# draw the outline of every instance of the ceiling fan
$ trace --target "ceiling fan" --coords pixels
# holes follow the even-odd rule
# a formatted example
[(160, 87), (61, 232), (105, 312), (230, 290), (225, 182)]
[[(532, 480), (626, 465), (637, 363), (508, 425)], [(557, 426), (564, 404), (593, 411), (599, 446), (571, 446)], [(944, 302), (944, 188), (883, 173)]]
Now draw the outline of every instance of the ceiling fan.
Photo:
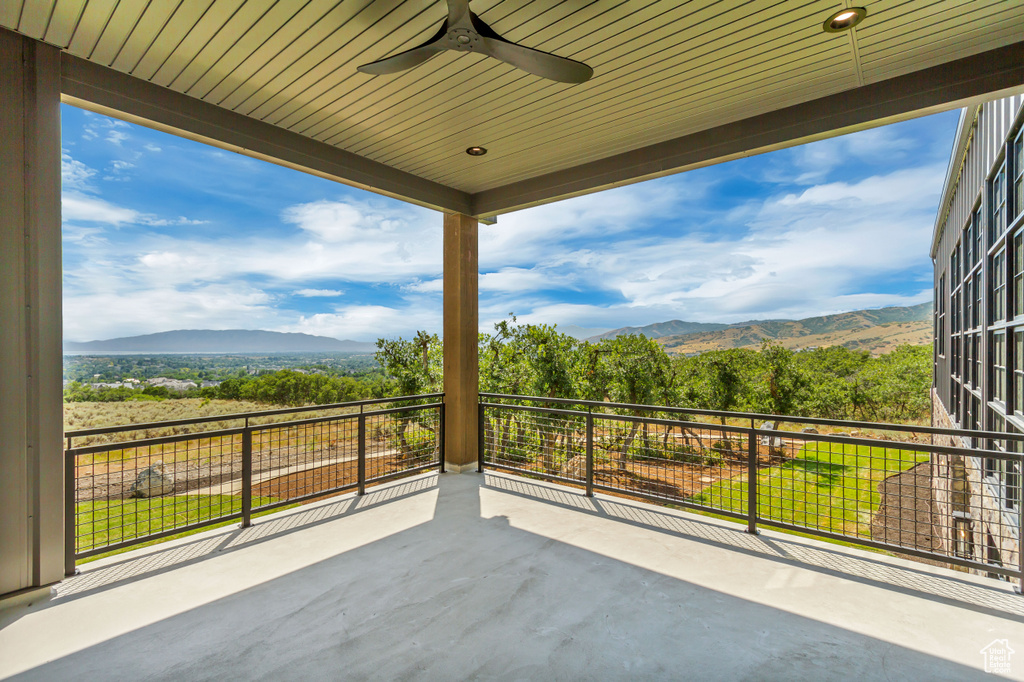
[(359, 72), (375, 75), (393, 74), (419, 65), (438, 53), (447, 50), (474, 52), (495, 58), (535, 75), (565, 83), (582, 83), (590, 79), (594, 70), (583, 63), (523, 46), (503, 39), (469, 9), (469, 0), (447, 0), (448, 16), (438, 32), (425, 43), (401, 53), (358, 67)]

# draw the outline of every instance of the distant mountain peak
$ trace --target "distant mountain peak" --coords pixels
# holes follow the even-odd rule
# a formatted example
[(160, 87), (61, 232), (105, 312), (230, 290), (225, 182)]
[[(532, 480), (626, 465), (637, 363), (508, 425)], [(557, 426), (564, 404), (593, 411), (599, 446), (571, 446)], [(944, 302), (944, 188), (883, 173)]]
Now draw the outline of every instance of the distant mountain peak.
[(169, 331), (143, 335), (85, 342), (66, 342), (63, 350), (78, 352), (116, 352), (186, 353), (319, 352), (372, 352), (376, 349), (374, 344), (307, 334), (238, 329), (226, 330), (200, 330), (190, 329)]

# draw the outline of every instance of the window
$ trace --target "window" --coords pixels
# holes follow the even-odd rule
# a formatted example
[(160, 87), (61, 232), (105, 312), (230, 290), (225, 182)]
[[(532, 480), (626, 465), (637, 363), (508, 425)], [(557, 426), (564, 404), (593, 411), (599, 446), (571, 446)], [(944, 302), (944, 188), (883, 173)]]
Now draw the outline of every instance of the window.
[(973, 365), (973, 349), (971, 341), (972, 336), (964, 336), (964, 345), (963, 349), (964, 355), (963, 376), (962, 378), (964, 386), (970, 386), (971, 382), (970, 378), (971, 374), (971, 368)]
[(974, 260), (971, 265), (982, 262), (984, 255), (984, 234), (982, 218), (982, 209), (980, 203), (974, 211), (972, 220), (974, 228)]
[(940, 278), (936, 296), (937, 306), (936, 335), (937, 333), (937, 351), (940, 356), (945, 356), (945, 324), (946, 308), (945, 285), (945, 275), (941, 275)]
[(1021, 215), (1024, 211), (1024, 128), (1018, 134), (1013, 145), (1013, 173), (1015, 178), (1013, 182), (1014, 190), (1014, 200), (1013, 213), (1014, 217)]
[(981, 365), (979, 354), (980, 348), (980, 334), (972, 334), (964, 337), (964, 351), (965, 359), (963, 372), (965, 385), (978, 389), (980, 382), (980, 376), (979, 372)]
[[(1013, 510), (1019, 510), (1021, 502), (1021, 463), (1014, 461), (1006, 461), (1005, 463), (1003, 499), (1005, 508)], [(1020, 453), (1024, 452), (1024, 442), (1018, 441), (1009, 441), (1008, 445), (1011, 452)], [(1011, 428), (1007, 430), (1012, 433), (1018, 433), (1017, 429)]]
[(1014, 235), (1013, 242), (1014, 251), (1013, 260), (1013, 272), (1012, 274), (1014, 291), (1013, 308), (1014, 316), (1024, 315), (1024, 231), (1019, 231)]
[(992, 381), (991, 394), (992, 400), (1006, 404), (1006, 337), (1004, 332), (995, 332), (990, 336), (991, 344), (990, 353), (991, 357), (990, 362), (992, 369), (991, 377)]
[(950, 348), (950, 353), (951, 357), (950, 364), (950, 371), (952, 376), (959, 377), (960, 375), (960, 370), (959, 368), (961, 356), (960, 347), (960, 338), (955, 335), (951, 337)]
[(1019, 415), (1024, 416), (1024, 331), (1015, 331), (1014, 336), (1015, 349), (1014, 358), (1014, 412)]
[(982, 300), (982, 288), (981, 273), (979, 270), (973, 278), (973, 283), (974, 305), (972, 317), (972, 328), (977, 328), (981, 326)]
[(983, 359), (981, 355), (981, 334), (975, 334), (972, 339), (973, 345), (974, 366), (972, 375), (973, 381), (974, 388), (980, 388), (981, 378), (983, 375)]
[(963, 321), (964, 329), (972, 329), (972, 320), (974, 312), (974, 302), (972, 281), (969, 279), (964, 282), (963, 289), (964, 321)]
[(956, 288), (962, 280), (962, 275), (960, 271), (960, 251), (961, 247), (960, 243), (957, 243), (950, 256), (950, 265), (949, 272), (951, 288)]
[(989, 231), (990, 237), (989, 244), (992, 245), (998, 237), (1006, 228), (1006, 192), (1005, 190), (1006, 172), (1005, 162), (993, 178), (991, 188), (992, 209), (990, 226)]
[(959, 290), (952, 294), (950, 305), (950, 330), (953, 335), (961, 331), (960, 300), (960, 293)]
[(991, 268), (992, 299), (990, 303), (990, 323), (999, 322), (1005, 320), (1006, 306), (1006, 281), (1005, 264), (1006, 256), (1005, 249), (1002, 249), (992, 257)]
[(974, 256), (973, 217), (968, 222), (964, 232), (963, 242), (964, 254), (964, 259), (963, 266), (966, 280), (966, 273), (970, 271), (975, 262)]
[(974, 559), (974, 546), (972, 524), (970, 517), (966, 512), (953, 511), (954, 547), (955, 556), (966, 559)]
[[(1019, 509), (1021, 490), (1021, 471), (1019, 462), (993, 457), (986, 457), (984, 461), (984, 476), (988, 484), (995, 488), (1000, 506), (1011, 511)], [(991, 449), (1007, 452), (1021, 452), (1021, 446), (1019, 441), (993, 440), (990, 444)], [(1006, 431), (1005, 421), (1001, 415), (993, 413), (991, 431)], [(1011, 433), (1016, 433), (1015, 429), (1010, 429)]]

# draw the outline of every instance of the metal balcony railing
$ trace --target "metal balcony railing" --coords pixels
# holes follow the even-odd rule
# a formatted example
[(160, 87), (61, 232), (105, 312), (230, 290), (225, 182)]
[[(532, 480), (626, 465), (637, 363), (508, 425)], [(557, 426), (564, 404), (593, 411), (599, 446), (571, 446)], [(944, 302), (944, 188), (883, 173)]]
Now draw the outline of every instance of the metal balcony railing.
[[(1024, 435), (874, 423), (494, 394), (481, 394), (479, 469), (492, 468), (582, 487), (589, 496), (596, 490), (704, 512), (745, 522), (749, 533), (764, 525), (981, 571), (998, 577), (1024, 579), (1021, 551), (1020, 476)], [(775, 429), (760, 428), (769, 420)]]
[(66, 433), (65, 501), (66, 573), (74, 573), (76, 560), (237, 519), (246, 527), (254, 514), (351, 489), (363, 495), (366, 486), (433, 468), (443, 471), (444, 417), (443, 393), (80, 430)]
[[(596, 490), (740, 520), (753, 533), (762, 525), (986, 572), (996, 577), (1024, 579), (1022, 551), (1021, 477), (1024, 435), (897, 424), (886, 424), (482, 393), (479, 408), (479, 469), (492, 468), (582, 487), (589, 496)], [(444, 395), (431, 394), (66, 432), (66, 571), (73, 574), (76, 560), (234, 520), (248, 526), (253, 515), (353, 488), (363, 494), (367, 485), (434, 468), (444, 471)]]

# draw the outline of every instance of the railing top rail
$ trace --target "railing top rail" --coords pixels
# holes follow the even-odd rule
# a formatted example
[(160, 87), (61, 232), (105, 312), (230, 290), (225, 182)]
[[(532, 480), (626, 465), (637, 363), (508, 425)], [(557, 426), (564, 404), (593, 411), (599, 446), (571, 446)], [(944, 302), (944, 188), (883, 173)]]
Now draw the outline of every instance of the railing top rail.
[[(398, 407), (356, 413), (352, 413), (278, 422), (266, 424), (258, 424), (250, 425), (249, 429), (253, 431), (261, 431), (291, 427), (309, 424), (350, 419), (357, 419), (361, 416), (376, 416), (409, 412), (424, 411), (440, 407), (444, 403), (438, 402)], [(204, 432), (193, 434), (199, 436)]]
[[(933, 454), (949, 454), (974, 457), (983, 457), (1007, 461), (1024, 462), (1024, 454), (1013, 452), (912, 442), (906, 442), (824, 434), (812, 434), (779, 430), (765, 431), (754, 429), (758, 435), (774, 438), (819, 442), (846, 445), (856, 445), (884, 449), (896, 449)], [(604, 414), (593, 414), (594, 418), (629, 423), (644, 423), (687, 428), (693, 430), (709, 430), (729, 434), (750, 434), (750, 427), (744, 427), (673, 420), (651, 417), (638, 417), (630, 415)], [(588, 414), (583, 412), (533, 406), (513, 405), (485, 402), (480, 404), (486, 408), (490, 408), (551, 414), (582, 418)]]
[(851, 428), (944, 435), (1024, 442), (1024, 434), (911, 425), (879, 422), (866, 422), (786, 415), (775, 415), (759, 413), (721, 411), (651, 405), (621, 403), (548, 397), (490, 393), (480, 392), (479, 397), (489, 399), (526, 401), (564, 405), (574, 405), (607, 409), (625, 409), (717, 417), (736, 418)]
[(337, 409), (403, 401), (443, 398), (444, 393), (432, 393), (412, 396), (403, 396), (336, 403), (325, 405), (306, 406), (209, 416), (177, 420), (141, 423), (68, 431), (64, 433), (64, 438), (71, 438), (139, 430), (224, 421), (228, 421), (284, 414)]
[(127, 441), (122, 441), (70, 448), (64, 450), (67, 456), (74, 457), (82, 455), (130, 449), (181, 442), (191, 440), (209, 440), (242, 434), (246, 430), (240, 426), (239, 428), (227, 429), (188, 434), (183, 434)]

